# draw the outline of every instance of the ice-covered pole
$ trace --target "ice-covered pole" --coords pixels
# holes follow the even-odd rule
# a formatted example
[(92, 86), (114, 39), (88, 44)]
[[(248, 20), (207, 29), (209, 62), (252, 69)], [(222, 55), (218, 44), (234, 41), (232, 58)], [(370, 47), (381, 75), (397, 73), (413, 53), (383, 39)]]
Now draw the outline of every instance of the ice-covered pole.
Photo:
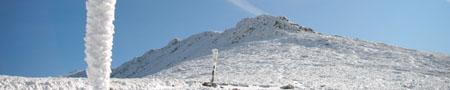
[(216, 65), (218, 60), (218, 49), (212, 49), (213, 57), (214, 61), (213, 64), (213, 68), (212, 75), (211, 84), (214, 84), (214, 78), (216, 69)]
[(116, 0), (89, 0), (86, 2), (87, 16), (86, 35), (84, 39), (85, 41), (85, 48), (86, 46), (85, 53), (86, 54), (85, 61), (87, 62), (88, 66), (86, 69), (87, 78), (93, 90), (109, 90), (111, 68), (110, 67), (112, 59), (111, 60), (112, 52), (111, 53), (113, 43), (114, 25), (113, 26), (114, 17)]

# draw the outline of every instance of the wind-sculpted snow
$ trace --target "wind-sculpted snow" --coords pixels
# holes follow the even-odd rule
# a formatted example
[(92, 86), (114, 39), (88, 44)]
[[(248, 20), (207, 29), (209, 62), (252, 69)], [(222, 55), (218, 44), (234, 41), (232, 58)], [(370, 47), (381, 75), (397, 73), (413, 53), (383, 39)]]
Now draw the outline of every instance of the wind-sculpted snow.
[[(37, 78), (30, 78), (11, 76), (0, 76), (0, 90), (93, 90), (89, 84), (88, 80), (85, 78), (66, 78), (59, 77)], [(111, 84), (109, 90), (171, 90), (178, 89), (176, 90), (197, 89), (201, 89), (206, 87), (201, 87), (201, 82), (185, 82), (181, 80), (171, 79), (150, 79), (146, 78), (134, 79), (116, 79), (112, 78), (110, 84)]]
[(215, 82), (222, 85), (226, 85), (268, 87), (280, 87), (289, 84), (291, 84), (300, 89), (409, 89), (429, 90), (430, 89), (450, 89), (450, 55), (420, 51), (385, 44), (350, 38), (339, 36), (329, 35), (318, 33), (310, 28), (298, 25), (290, 21), (285, 17), (278, 17), (267, 15), (262, 15), (255, 18), (247, 18), (239, 22), (235, 27), (221, 32), (209, 31), (197, 34), (183, 40), (177, 39), (172, 40), (167, 46), (156, 50), (151, 50), (139, 57), (137, 57), (130, 61), (113, 70), (112, 76), (119, 78), (166, 78), (183, 80), (187, 82), (192, 81), (207, 82), (211, 77), (211, 64), (213, 63), (211, 49), (217, 48), (220, 51), (215, 78)]
[(114, 25), (113, 26), (114, 16), (114, 12), (116, 0), (88, 0), (86, 3), (87, 14), (86, 37), (84, 38), (85, 42), (85, 48), (86, 46), (85, 53), (86, 55), (85, 60), (89, 66), (86, 69), (86, 73), (91, 85), (92, 85), (94, 90), (109, 90), (110, 76), (111, 70), (110, 65), (111, 67), (111, 59), (112, 51), (111, 53), (113, 43)]

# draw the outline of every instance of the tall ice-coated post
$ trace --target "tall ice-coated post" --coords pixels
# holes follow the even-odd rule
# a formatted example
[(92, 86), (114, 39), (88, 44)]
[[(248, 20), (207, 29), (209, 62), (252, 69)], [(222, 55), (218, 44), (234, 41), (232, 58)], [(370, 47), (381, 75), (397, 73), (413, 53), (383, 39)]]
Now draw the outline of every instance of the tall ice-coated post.
[(86, 54), (85, 60), (88, 65), (86, 69), (87, 78), (93, 90), (109, 90), (111, 67), (110, 69), (112, 58), (111, 60), (113, 43), (114, 25), (113, 26), (114, 17), (116, 0), (88, 0), (86, 3), (87, 14), (86, 35), (84, 39), (85, 41), (85, 56)]
[(218, 60), (218, 49), (212, 49), (213, 57), (214, 60), (213, 65), (212, 77), (211, 81), (211, 85), (214, 84), (214, 77), (216, 69), (216, 65)]

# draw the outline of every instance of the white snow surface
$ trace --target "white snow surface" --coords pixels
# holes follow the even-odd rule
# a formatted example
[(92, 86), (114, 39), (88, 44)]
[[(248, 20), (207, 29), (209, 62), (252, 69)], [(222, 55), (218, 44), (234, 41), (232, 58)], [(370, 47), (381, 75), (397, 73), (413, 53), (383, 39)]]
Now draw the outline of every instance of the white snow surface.
[[(37, 78), (31, 78), (11, 76), (4, 76), (0, 75), (0, 90), (94, 90), (89, 84), (87, 78), (71, 78), (59, 77)], [(180, 80), (170, 79), (160, 79), (140, 78), (120, 79), (112, 78), (110, 84), (110, 88), (114, 90), (151, 90), (156, 89), (160, 90), (171, 89), (187, 89), (192, 88), (201, 89), (207, 87), (202, 87), (200, 82), (185, 82)]]
[(86, 49), (85, 50), (86, 55), (85, 60), (89, 66), (86, 69), (86, 73), (89, 80), (94, 90), (109, 90), (110, 74), (112, 72), (110, 67), (111, 65), (111, 60), (113, 40), (114, 28), (113, 22), (114, 20), (114, 12), (115, 8), (116, 0), (88, 0), (86, 3), (87, 14), (86, 35), (84, 39), (86, 43), (85, 44)]
[[(312, 29), (295, 24), (291, 22), (285, 17), (279, 17), (267, 15), (262, 15), (255, 18), (247, 18), (241, 21), (233, 28), (228, 29), (223, 32), (209, 31), (197, 34), (183, 40), (177, 39), (172, 40), (168, 45), (160, 49), (155, 50), (151, 50), (139, 57), (137, 57), (113, 70), (112, 77), (112, 88), (140, 86), (132, 89), (149, 89), (144, 85), (156, 86), (152, 89), (157, 89), (161, 87), (166, 87), (163, 89), (213, 89), (215, 88), (201, 86), (200, 83), (207, 82), (211, 79), (211, 73), (213, 60), (211, 50), (215, 48), (219, 50), (215, 82), (225, 89), (237, 88), (242, 89), (280, 89), (280, 87), (291, 84), (297, 89), (339, 89), (348, 90), (371, 89), (387, 89), (440, 90), (446, 90), (450, 89), (450, 55), (431, 52), (421, 51), (379, 43), (333, 35), (328, 35), (315, 32)], [(83, 80), (83, 78), (28, 78), (4, 76), (0, 86), (7, 86), (12, 87), (26, 84), (27, 80), (32, 80), (52, 82), (75, 87), (75, 85), (84, 85), (82, 81), (74, 82), (77, 80)], [(84, 71), (78, 71), (64, 76), (68, 77), (80, 77)], [(4, 79), (16, 80), (18, 84), (3, 84), (9, 82)], [(74, 83), (70, 85), (65, 82), (59, 81), (59, 79)], [(160, 84), (166, 82), (175, 82), (178, 84)], [(52, 86), (44, 84), (37, 84), (40, 85), (52, 87)], [(33, 83), (29, 85), (37, 85)]]

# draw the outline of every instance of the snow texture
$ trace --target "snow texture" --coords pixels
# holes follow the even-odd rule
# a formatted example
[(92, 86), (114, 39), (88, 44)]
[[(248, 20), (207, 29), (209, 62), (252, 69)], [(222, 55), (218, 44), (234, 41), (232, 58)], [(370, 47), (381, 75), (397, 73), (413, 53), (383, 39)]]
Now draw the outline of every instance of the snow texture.
[[(431, 52), (426, 52), (379, 43), (333, 35), (329, 35), (318, 33), (311, 29), (294, 23), (290, 21), (285, 17), (278, 17), (267, 15), (262, 15), (255, 18), (247, 18), (242, 20), (233, 28), (228, 29), (223, 32), (209, 31), (197, 34), (183, 40), (177, 39), (172, 40), (168, 45), (162, 48), (148, 51), (141, 56), (137, 57), (113, 70), (111, 76), (128, 83), (129, 78), (140, 78), (132, 80), (143, 80), (152, 79), (172, 81), (180, 80), (185, 86), (181, 89), (214, 89), (211, 87), (199, 87), (191, 82), (208, 82), (211, 77), (211, 63), (213, 63), (211, 49), (217, 48), (220, 52), (218, 57), (217, 68), (214, 82), (218, 84), (221, 89), (230, 89), (234, 88), (243, 89), (279, 89), (284, 86), (291, 84), (296, 89), (331, 89), (354, 90), (366, 89), (387, 90), (409, 89), (418, 90), (450, 90), (450, 55)], [(77, 73), (73, 73), (65, 76), (72, 77), (82, 75), (82, 70)], [(8, 84), (8, 86), (14, 86), (14, 84)]]
[(110, 67), (111, 63), (111, 59), (112, 51), (111, 53), (113, 43), (114, 25), (113, 25), (116, 0), (88, 0), (86, 3), (87, 14), (86, 37), (84, 38), (85, 42), (85, 48), (86, 46), (85, 53), (86, 54), (85, 61), (87, 62), (88, 66), (86, 69), (88, 79), (94, 90), (109, 90), (110, 77), (111, 69)]
[[(97, 90), (90, 87), (89, 82), (86, 78), (65, 78), (59, 77), (37, 78), (30, 78), (11, 76), (4, 76), (0, 75), (0, 90)], [(181, 80), (171, 79), (152, 79), (146, 78), (124, 79), (116, 79), (112, 78), (110, 83), (110, 87), (108, 90), (112, 89), (113, 90), (161, 90), (172, 89), (170, 90), (178, 89), (176, 90), (192, 88), (202, 89), (200, 82), (185, 82)]]

